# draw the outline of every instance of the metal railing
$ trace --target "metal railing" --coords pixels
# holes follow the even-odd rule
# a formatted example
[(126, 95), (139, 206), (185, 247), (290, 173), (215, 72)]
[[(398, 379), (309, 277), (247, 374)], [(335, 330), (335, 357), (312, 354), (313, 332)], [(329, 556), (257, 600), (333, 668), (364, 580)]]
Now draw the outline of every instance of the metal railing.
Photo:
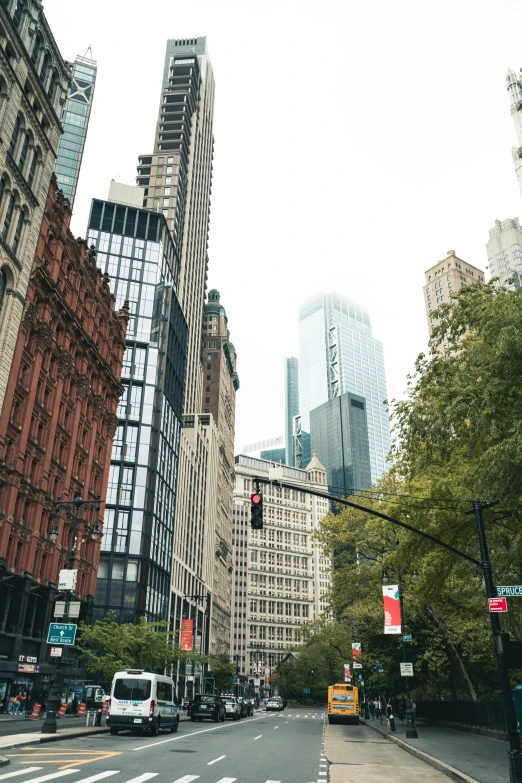
[(417, 702), (417, 717), (436, 722), (446, 722), (478, 728), (506, 732), (506, 726), (502, 703), (498, 701), (482, 701), (478, 702), (466, 701), (436, 701), (432, 702)]

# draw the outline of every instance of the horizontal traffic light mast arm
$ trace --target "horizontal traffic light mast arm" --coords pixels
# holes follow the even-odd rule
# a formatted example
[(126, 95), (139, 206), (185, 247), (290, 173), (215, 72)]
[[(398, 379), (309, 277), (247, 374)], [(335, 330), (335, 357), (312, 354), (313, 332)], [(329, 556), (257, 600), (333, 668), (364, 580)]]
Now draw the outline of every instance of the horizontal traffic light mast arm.
[(342, 498), (337, 497), (325, 492), (321, 492), (310, 488), (283, 482), (278, 480), (274, 481), (265, 478), (257, 477), (255, 480), (262, 484), (275, 484), (283, 488), (303, 492), (354, 508), (389, 522), (412, 532), (427, 539), (441, 547), (466, 560), (482, 569), (482, 563), (469, 555), (427, 533), (378, 511), (365, 507)]

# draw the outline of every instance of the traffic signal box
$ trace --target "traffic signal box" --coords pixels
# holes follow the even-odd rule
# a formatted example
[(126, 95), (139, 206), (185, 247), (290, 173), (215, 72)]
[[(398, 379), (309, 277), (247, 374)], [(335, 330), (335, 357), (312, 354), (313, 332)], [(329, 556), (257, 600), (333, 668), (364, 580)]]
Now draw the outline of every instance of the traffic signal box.
[(262, 496), (260, 492), (256, 492), (250, 495), (251, 505), (251, 528), (254, 530), (261, 530), (263, 527), (263, 517)]

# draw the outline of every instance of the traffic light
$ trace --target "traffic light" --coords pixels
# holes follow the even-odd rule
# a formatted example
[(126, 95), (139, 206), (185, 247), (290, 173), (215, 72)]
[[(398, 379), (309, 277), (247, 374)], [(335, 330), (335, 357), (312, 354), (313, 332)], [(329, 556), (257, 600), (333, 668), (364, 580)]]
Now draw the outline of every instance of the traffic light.
[(250, 495), (251, 505), (251, 526), (253, 530), (261, 530), (263, 527), (263, 519), (262, 496), (260, 492), (256, 492)]
[(314, 676), (315, 672), (315, 669), (310, 669), (309, 672), (309, 676)]

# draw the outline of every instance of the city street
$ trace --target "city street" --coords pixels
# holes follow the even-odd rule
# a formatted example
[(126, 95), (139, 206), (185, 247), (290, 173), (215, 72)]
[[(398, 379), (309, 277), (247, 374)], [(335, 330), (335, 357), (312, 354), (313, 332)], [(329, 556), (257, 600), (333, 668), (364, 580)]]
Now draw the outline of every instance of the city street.
[(51, 744), (22, 746), (5, 751), (11, 765), (0, 770), (0, 781), (15, 781), (19, 783), (42, 783), (63, 778), (65, 783), (93, 783), (104, 780), (114, 783), (144, 783), (150, 779), (158, 783), (290, 783), (315, 783), (327, 781), (327, 763), (321, 759), (324, 724), (324, 710), (288, 710), (281, 713), (258, 712), (250, 718), (224, 724), (182, 722), (177, 734), (163, 733), (155, 738), (124, 733), (114, 736), (107, 734)]

